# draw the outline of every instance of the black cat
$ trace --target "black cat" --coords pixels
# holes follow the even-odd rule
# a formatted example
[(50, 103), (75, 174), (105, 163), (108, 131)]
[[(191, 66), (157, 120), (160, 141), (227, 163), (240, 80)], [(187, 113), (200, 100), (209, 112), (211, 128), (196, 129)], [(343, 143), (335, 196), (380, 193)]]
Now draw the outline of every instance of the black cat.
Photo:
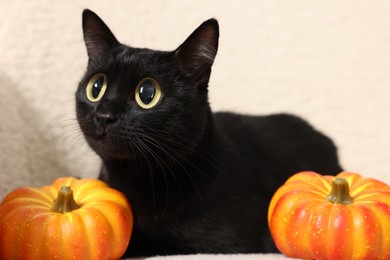
[(216, 20), (210, 19), (202, 24), (174, 51), (160, 51), (129, 47), (120, 43), (100, 18), (93, 11), (85, 10), (83, 14), (83, 31), (89, 59), (86, 73), (79, 85), (76, 95), (78, 121), (88, 143), (103, 161), (100, 178), (126, 195), (131, 203), (135, 220), (133, 233), (127, 255), (157, 255), (203, 253), (235, 253), (278, 252), (269, 234), (267, 222), (267, 210), (271, 196), (292, 174), (305, 170), (313, 170), (325, 174), (335, 174), (341, 171), (338, 161), (335, 147), (332, 141), (298, 117), (285, 114), (265, 116), (249, 116), (230, 113), (212, 113), (208, 101), (207, 89), (212, 65), (218, 49), (219, 28)]

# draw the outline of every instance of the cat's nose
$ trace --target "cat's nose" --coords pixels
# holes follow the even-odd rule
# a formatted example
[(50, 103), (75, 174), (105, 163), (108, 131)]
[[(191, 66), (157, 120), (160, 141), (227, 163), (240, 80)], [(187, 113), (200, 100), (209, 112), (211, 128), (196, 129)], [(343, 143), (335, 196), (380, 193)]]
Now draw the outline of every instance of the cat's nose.
[(95, 122), (102, 127), (105, 128), (109, 125), (114, 123), (117, 119), (116, 116), (111, 113), (101, 113), (99, 112), (95, 114)]

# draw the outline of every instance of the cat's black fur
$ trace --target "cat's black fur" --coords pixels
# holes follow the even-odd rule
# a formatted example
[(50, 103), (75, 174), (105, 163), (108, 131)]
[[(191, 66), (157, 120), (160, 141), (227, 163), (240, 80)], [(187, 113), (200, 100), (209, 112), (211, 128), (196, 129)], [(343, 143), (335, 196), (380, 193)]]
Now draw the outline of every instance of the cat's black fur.
[[(217, 51), (219, 32), (217, 20), (211, 19), (201, 24), (177, 50), (168, 52), (134, 48), (120, 44), (100, 18), (88, 9), (83, 12), (83, 30), (89, 59), (87, 70), (79, 85), (76, 95), (78, 121), (88, 143), (101, 158), (103, 162), (100, 178), (126, 195), (131, 204), (135, 220), (133, 233), (127, 255), (154, 255), (204, 253), (244, 253), (277, 251), (269, 234), (267, 222), (267, 208), (273, 194), (293, 173), (310, 169), (325, 174), (335, 174), (341, 171), (336, 154), (336, 149), (331, 140), (314, 129), (302, 119), (288, 114), (281, 114), (266, 116), (249, 116), (230, 113), (211, 113), (207, 91), (212, 64)], [(161, 100), (153, 109), (142, 109), (134, 99), (136, 85), (145, 77), (153, 78), (160, 83), (163, 94)], [(107, 90), (100, 102), (92, 103), (86, 97), (86, 84), (95, 73), (105, 73), (108, 78)]]

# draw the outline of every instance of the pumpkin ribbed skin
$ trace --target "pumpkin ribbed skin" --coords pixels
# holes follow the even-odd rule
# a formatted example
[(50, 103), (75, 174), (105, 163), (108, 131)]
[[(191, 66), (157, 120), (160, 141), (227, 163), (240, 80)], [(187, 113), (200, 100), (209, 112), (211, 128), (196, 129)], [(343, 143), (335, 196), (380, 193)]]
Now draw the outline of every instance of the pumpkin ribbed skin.
[[(336, 260), (351, 259), (390, 259), (390, 187), (384, 183), (373, 179), (363, 178), (358, 174), (343, 172), (336, 176), (322, 176), (313, 172), (301, 172), (288, 179), (284, 185), (280, 187), (274, 195), (269, 206), (268, 219), (271, 234), (278, 249), (288, 257), (308, 259), (332, 259)], [(332, 188), (332, 181), (338, 178), (345, 179), (349, 185), (349, 192), (353, 202), (349, 204), (333, 203), (327, 200)]]
[[(125, 251), (130, 239), (133, 222), (133, 216), (128, 202), (122, 193), (110, 188), (102, 181), (91, 179), (59, 178), (53, 182), (51, 186), (47, 186), (40, 188), (20, 188), (9, 193), (0, 205), (0, 259), (119, 259)], [(53, 203), (56, 199), (59, 191), (63, 186), (70, 186), (73, 191), (74, 200), (81, 207), (66, 213), (52, 212)]]

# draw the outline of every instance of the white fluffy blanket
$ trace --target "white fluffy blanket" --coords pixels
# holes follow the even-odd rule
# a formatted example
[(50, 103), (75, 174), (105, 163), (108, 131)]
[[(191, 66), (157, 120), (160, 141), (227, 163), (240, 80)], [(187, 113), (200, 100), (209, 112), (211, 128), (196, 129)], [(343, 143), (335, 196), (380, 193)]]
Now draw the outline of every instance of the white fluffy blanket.
[[(96, 176), (99, 166), (99, 160), (86, 145), (75, 120), (74, 91), (85, 69), (87, 58), (81, 32), (81, 13), (83, 8), (89, 8), (100, 14), (120, 40), (134, 46), (170, 50), (175, 48), (203, 21), (213, 16), (219, 20), (221, 28), (220, 48), (214, 67), (210, 85), (210, 102), (213, 109), (259, 114), (267, 114), (277, 112), (290, 112), (302, 116), (328, 135), (337, 143), (342, 164), (346, 170), (358, 172), (364, 175), (380, 179), (390, 184), (390, 20), (390, 5), (384, 1), (294, 1), (252, 0), (230, 1), (216, 0), (180, 1), (125, 0), (107, 1), (51, 1), (47, 0), (25, 1), (1, 0), (0, 8), (0, 199), (17, 186), (41, 186), (50, 184), (56, 177), (72, 175), (83, 177)], [(187, 260), (220, 259), (282, 259), (281, 255), (196, 255), (190, 256), (155, 257), (150, 259), (183, 259)]]
[(281, 260), (292, 259), (286, 257), (282, 255), (274, 254), (244, 254), (228, 255), (224, 255), (222, 254), (218, 255), (212, 254), (214, 255), (206, 254), (197, 254), (199, 255), (175, 256), (161, 256), (145, 258), (133, 259), (136, 260), (206, 260), (210, 259), (215, 260), (256, 260), (260, 259), (265, 260)]

